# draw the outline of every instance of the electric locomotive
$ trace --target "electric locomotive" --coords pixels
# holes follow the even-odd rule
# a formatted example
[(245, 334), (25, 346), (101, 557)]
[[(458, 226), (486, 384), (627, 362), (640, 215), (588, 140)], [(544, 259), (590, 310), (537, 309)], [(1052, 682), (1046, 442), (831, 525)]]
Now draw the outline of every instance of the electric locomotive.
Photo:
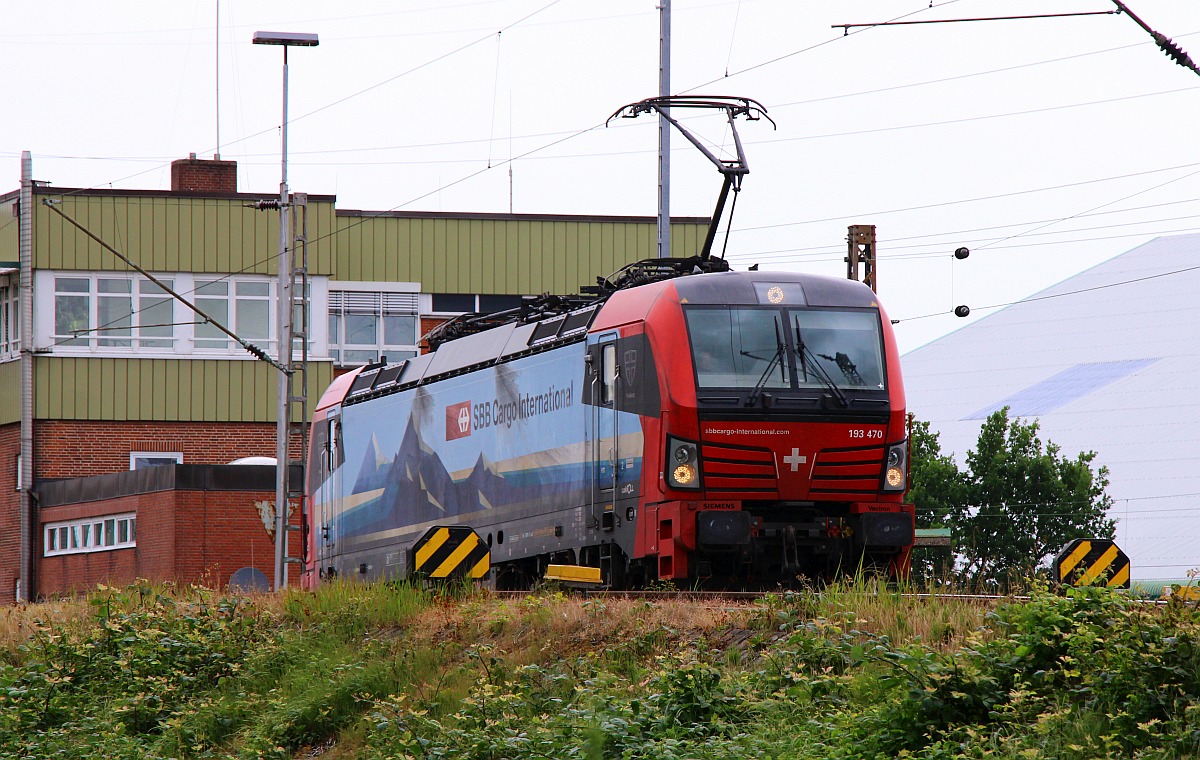
[(607, 588), (637, 588), (661, 579), (689, 587), (762, 588), (872, 568), (898, 577), (907, 571), (914, 530), (912, 506), (903, 503), (908, 481), (908, 448), (904, 394), (892, 325), (872, 290), (858, 282), (808, 274), (728, 271), (722, 259), (654, 260), (634, 266), (601, 298), (545, 298), (507, 314), (467, 317), (428, 337), (435, 350), (405, 361), (368, 366), (339, 378), (326, 391), (313, 416), (307, 492), (305, 586), (333, 577), (373, 579), (448, 575), (486, 576), (494, 588), (526, 588), (565, 566)]

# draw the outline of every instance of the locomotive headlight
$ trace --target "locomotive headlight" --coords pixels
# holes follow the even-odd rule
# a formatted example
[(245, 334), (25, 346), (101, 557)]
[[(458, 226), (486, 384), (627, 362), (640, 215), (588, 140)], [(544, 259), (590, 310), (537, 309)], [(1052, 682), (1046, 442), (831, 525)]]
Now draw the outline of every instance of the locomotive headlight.
[(682, 464), (675, 467), (672, 472), (672, 478), (676, 487), (692, 487), (695, 483), (697, 474), (694, 466), (687, 464)]
[(667, 442), (667, 467), (665, 473), (667, 484), (673, 488), (690, 489), (698, 489), (700, 485), (700, 474), (697, 444), (677, 439), (669, 436)]
[(901, 491), (905, 488), (907, 480), (907, 442), (890, 446), (887, 452), (886, 467), (884, 477), (884, 491)]

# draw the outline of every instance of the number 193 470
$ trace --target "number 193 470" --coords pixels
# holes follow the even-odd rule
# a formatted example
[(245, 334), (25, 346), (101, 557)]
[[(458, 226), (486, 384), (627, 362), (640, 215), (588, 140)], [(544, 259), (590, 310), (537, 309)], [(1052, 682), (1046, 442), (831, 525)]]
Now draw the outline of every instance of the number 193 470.
[(882, 440), (885, 432), (881, 429), (865, 429), (857, 428), (849, 430), (849, 437), (852, 439)]

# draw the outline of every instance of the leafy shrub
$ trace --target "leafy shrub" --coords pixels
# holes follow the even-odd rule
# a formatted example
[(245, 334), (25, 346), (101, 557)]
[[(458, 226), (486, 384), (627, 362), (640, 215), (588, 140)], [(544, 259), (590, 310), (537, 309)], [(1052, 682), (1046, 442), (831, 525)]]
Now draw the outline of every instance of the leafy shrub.
[[(187, 711), (213, 687), (236, 675), (256, 633), (256, 618), (243, 609), (237, 597), (214, 600), (199, 590), (191, 597), (176, 597), (143, 583), (122, 591), (104, 588), (90, 600), (95, 610), (94, 624), (77, 629), (48, 624), (18, 648), (17, 663), (0, 667), (0, 754), (52, 754), (56, 747), (71, 748), (72, 756), (90, 752), (109, 757), (137, 756), (144, 738), (159, 733), (172, 717)], [(107, 736), (97, 748), (93, 735)]]
[[(1013, 733), (1016, 744), (1036, 739), (1060, 754), (1077, 757), (1167, 751), (1167, 756), (1191, 757), (1200, 750), (1200, 727), (1196, 722), (1200, 695), (1200, 653), (1196, 648), (1200, 619), (1195, 610), (1182, 605), (1163, 611), (1105, 588), (1069, 588), (1059, 595), (1037, 590), (1029, 601), (1004, 604), (987, 616), (989, 634), (956, 654), (946, 656), (924, 647), (882, 653), (893, 669), (883, 677), (905, 690), (905, 698), (882, 708), (866, 737), (877, 750), (886, 753), (927, 750), (942, 742), (961, 742), (979, 734)], [(1073, 724), (1088, 724), (1089, 730), (1083, 734), (1065, 729)], [(1021, 732), (1023, 725), (1037, 726), (1041, 731)]]
[[(1128, 758), (1163, 760), (1200, 756), (1200, 614), (1193, 603), (1147, 606), (1105, 589), (1037, 590), (1029, 600), (1004, 603), (985, 616), (953, 618), (957, 630), (979, 629), (957, 650), (936, 637), (925, 644), (911, 618), (912, 600), (855, 590), (776, 596), (731, 621), (731, 630), (700, 632), (688, 622), (691, 607), (665, 618), (661, 608), (606, 599), (585, 604), (578, 618), (593, 642), (582, 656), (568, 656), (554, 638), (574, 600), (545, 595), (509, 606), (481, 595), (463, 600), (349, 584), (312, 595), (281, 595), (253, 600), (141, 585), (94, 594), (89, 621), (45, 622), (0, 660), (0, 757), (175, 758), (316, 756), (336, 741), (334, 756), (370, 758), (610, 758), (626, 760), (937, 758)], [(503, 640), (488, 639), (503, 614)], [(721, 644), (738, 650), (738, 658), (721, 652)]]

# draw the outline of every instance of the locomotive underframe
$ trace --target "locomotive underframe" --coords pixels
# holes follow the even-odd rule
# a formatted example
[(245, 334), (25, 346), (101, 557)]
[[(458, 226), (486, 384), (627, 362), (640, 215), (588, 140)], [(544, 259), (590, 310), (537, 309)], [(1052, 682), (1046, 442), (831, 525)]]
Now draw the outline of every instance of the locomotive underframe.
[(812, 579), (826, 579), (861, 571), (897, 574), (913, 536), (913, 514), (897, 504), (847, 502), (760, 502), (728, 503), (716, 509), (706, 509), (703, 501), (667, 502), (646, 507), (639, 528), (645, 555), (651, 559), (654, 577), (699, 585), (722, 587), (745, 587), (785, 585)]
[[(697, 580), (771, 584), (827, 578), (862, 571), (887, 571), (893, 559), (912, 543), (912, 516), (901, 512), (876, 512), (854, 513), (851, 503), (825, 504), (765, 504), (749, 506), (739, 512), (699, 512), (692, 576)], [(725, 518), (714, 525), (713, 515)], [(733, 524), (733, 529), (725, 528), (721, 523)]]
[[(659, 579), (701, 586), (750, 588), (819, 580), (862, 571), (888, 572), (912, 541), (912, 514), (904, 511), (855, 511), (856, 506), (848, 502), (827, 504), (748, 502), (741, 509), (697, 510), (698, 502), (675, 502), (644, 507), (640, 516), (634, 499), (592, 517), (587, 506), (559, 512), (508, 517), (499, 514), (468, 523), (489, 546), (492, 554), (490, 585), (497, 589), (527, 589), (540, 580), (549, 564), (581, 565), (600, 568), (605, 587), (640, 587)], [(397, 545), (411, 547), (425, 531), (421, 530), (338, 556), (331, 566), (321, 568), (323, 577), (355, 577), (365, 580), (405, 577), (407, 551), (398, 553)], [(636, 531), (652, 531), (658, 538), (651, 551), (640, 558), (634, 553)]]

